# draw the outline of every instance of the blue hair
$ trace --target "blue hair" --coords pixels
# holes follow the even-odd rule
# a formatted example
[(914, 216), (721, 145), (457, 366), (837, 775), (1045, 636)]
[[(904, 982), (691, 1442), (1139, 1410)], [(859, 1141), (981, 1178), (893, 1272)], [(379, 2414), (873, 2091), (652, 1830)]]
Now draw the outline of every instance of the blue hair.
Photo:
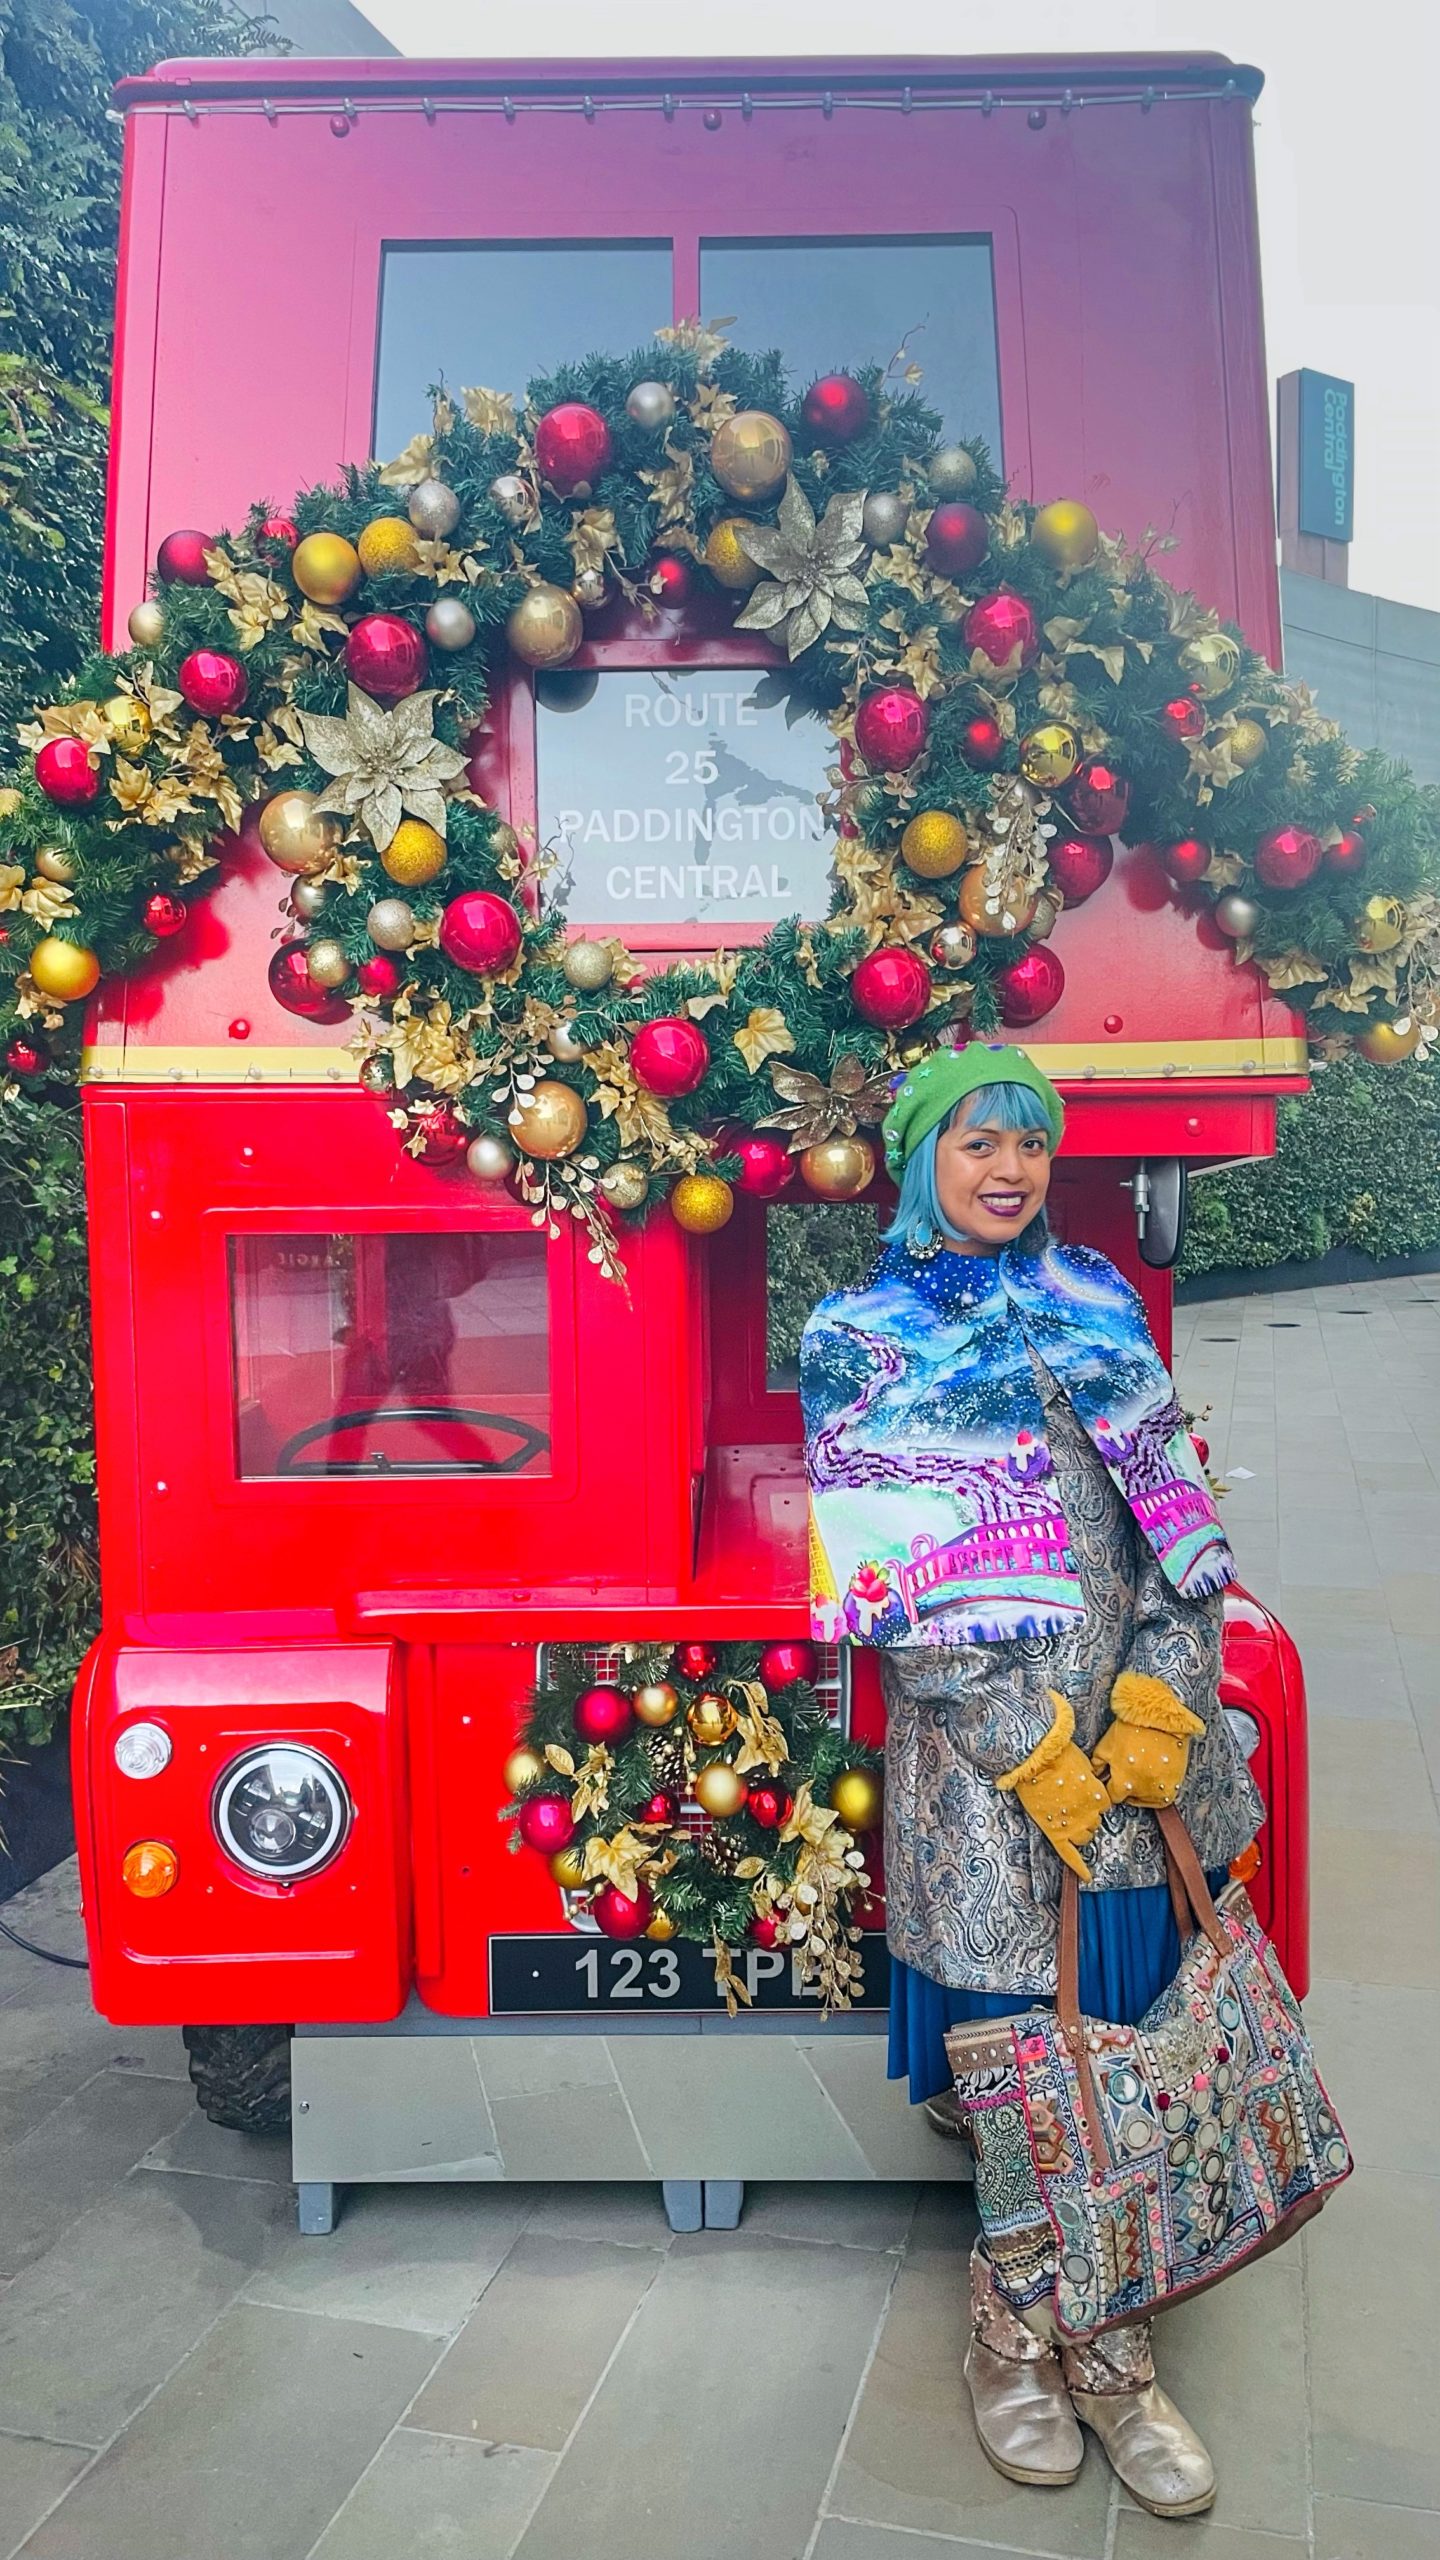
[[(956, 1105), (945, 1121), (927, 1133), (913, 1149), (905, 1164), (895, 1214), (882, 1239), (911, 1251), (928, 1248), (937, 1238), (968, 1245), (974, 1242), (948, 1220), (939, 1204), (935, 1172), (937, 1144), (944, 1130), (956, 1124), (987, 1124), (1005, 1131), (1038, 1130), (1050, 1137), (1049, 1121), (1043, 1101), (1029, 1087), (1006, 1081), (978, 1088)], [(1042, 1210), (1025, 1230), (1020, 1242), (1041, 1242), (1046, 1230)]]

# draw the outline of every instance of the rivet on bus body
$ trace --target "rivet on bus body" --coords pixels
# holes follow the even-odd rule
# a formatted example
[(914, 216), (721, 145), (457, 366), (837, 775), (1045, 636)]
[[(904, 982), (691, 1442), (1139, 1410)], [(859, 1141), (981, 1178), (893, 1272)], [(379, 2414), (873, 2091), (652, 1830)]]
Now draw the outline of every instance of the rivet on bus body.
[(1171, 1077), (1175, 1075), (1177, 1071), (1177, 1065), (1173, 1062), (1166, 1062), (1162, 1069), (1162, 1074), (1166, 1077)]
[(721, 111), (715, 108), (709, 108), (704, 112), (702, 120), (705, 130), (713, 133), (721, 129), (723, 118)]
[(151, 1223), (159, 1223), (163, 1222), (163, 1213), (157, 1209), (153, 1209), (148, 1214)]
[(1033, 131), (1043, 130), (1048, 120), (1047, 110), (1043, 107), (1036, 107), (1030, 109), (1027, 118), (1028, 127)]
[(254, 1146), (246, 1145), (241, 1148), (242, 1158), (247, 1161), (252, 1160), (254, 1156)]
[(157, 1480), (154, 1487), (155, 1493), (160, 1496), (165, 1496), (168, 1492), (168, 1483), (163, 1480)]
[(472, 1717), (465, 1713), (461, 1718), (462, 1726), (468, 1727), (472, 1721)]
[(251, 1025), (249, 1020), (243, 1017), (237, 1017), (228, 1025), (228, 1035), (231, 1039), (243, 1041), (250, 1037)]
[(1104, 1017), (1103, 1028), (1107, 1034), (1116, 1035), (1123, 1029), (1123, 1018), (1115, 1014)]
[(1188, 1133), (1198, 1133), (1201, 1126), (1200, 1119), (1191, 1116), (1186, 1123)]

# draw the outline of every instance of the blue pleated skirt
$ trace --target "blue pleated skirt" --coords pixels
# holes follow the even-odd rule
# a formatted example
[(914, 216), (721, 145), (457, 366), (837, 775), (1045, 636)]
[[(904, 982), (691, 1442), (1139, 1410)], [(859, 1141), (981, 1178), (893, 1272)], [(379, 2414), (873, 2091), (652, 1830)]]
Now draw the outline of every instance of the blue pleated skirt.
[[(1082, 2012), (1121, 2024), (1136, 2024), (1175, 1976), (1181, 1951), (1168, 1885), (1080, 1894), (1079, 1996)], [(891, 1955), (888, 2077), (908, 2080), (911, 2103), (921, 2103), (953, 2085), (943, 2039), (948, 2026), (1017, 2014), (1044, 2004), (1033, 1996), (994, 1994), (945, 1987)], [(1223, 1868), (1207, 1877), (1212, 1895), (1218, 1894), (1227, 1877)]]

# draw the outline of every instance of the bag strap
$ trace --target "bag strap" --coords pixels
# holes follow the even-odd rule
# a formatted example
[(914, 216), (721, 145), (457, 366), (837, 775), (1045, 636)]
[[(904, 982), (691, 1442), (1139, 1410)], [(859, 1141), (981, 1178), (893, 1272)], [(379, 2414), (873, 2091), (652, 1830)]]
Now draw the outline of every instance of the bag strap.
[[(1193, 1840), (1176, 1805), (1155, 1810), (1155, 1817), (1161, 1833), (1171, 1893), (1182, 1941), (1193, 1931), (1203, 1932), (1222, 1959), (1233, 1952), (1209, 1889)], [(1188, 1931), (1180, 1913), (1182, 1891), (1192, 1923)]]

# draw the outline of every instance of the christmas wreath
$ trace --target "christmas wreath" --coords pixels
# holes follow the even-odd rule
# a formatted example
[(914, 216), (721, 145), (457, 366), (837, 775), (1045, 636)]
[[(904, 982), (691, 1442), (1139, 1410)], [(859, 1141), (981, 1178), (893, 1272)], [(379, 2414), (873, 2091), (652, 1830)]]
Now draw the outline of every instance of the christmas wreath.
[[(981, 445), (947, 443), (905, 368), (825, 376), (796, 398), (775, 355), (755, 360), (690, 322), (625, 360), (598, 356), (532, 384), (525, 405), (483, 389), (436, 396), (433, 427), (395, 461), (301, 495), (289, 516), (257, 506), (238, 535), (170, 534), (123, 656), (100, 655), (20, 732), (32, 766), (0, 796), (0, 1035), (12, 1079), (40, 1080), (67, 1056), (66, 1010), (187, 926), (188, 908), (252, 836), (287, 876), (286, 933), (269, 967), (275, 1001), (316, 1020), (356, 1014), (361, 1073), (412, 1154), (516, 1185), (539, 1224), (582, 1218), (594, 1260), (618, 1270), (613, 1212), (640, 1213), (662, 1196), (695, 1231), (723, 1224), (737, 1187), (773, 1197), (794, 1179), (831, 1198), (866, 1188), (889, 1074), (934, 1041), (1041, 1021), (1063, 989), (1063, 912), (1104, 886), (1117, 833), (1154, 842), (1176, 889), (1305, 1012), (1321, 1054), (1348, 1040), (1388, 1064), (1433, 1041), (1440, 1014), (1440, 838), (1434, 797), (1376, 754), (1362, 755), (1214, 616), (1159, 576), (1155, 538), (1134, 549), (1104, 535), (1083, 503), (1014, 504)], [(826, 804), (840, 831), (829, 916), (779, 922), (757, 946), (641, 976), (619, 942), (569, 939), (546, 859), (484, 803), (472, 741), (497, 659), (563, 666), (608, 597), (660, 616), (708, 590), (781, 652), (797, 699), (827, 716), (841, 749)]]
[(860, 1979), (856, 1912), (872, 1884), (858, 1839), (878, 1824), (881, 1801), (878, 1754), (845, 1738), (816, 1692), (817, 1649), (798, 1639), (764, 1645), (689, 1643), (624, 1647), (622, 1676), (598, 1683), (582, 1648), (554, 1648), (546, 1682), (533, 1694), (505, 1772), (515, 1826), (511, 1846), (541, 1852), (562, 1891), (577, 1896), (600, 1930), (614, 1938), (691, 1939), (710, 1947), (730, 2012), (750, 1995), (731, 1958), (742, 1943), (791, 1947), (826, 2007), (849, 2005)]

